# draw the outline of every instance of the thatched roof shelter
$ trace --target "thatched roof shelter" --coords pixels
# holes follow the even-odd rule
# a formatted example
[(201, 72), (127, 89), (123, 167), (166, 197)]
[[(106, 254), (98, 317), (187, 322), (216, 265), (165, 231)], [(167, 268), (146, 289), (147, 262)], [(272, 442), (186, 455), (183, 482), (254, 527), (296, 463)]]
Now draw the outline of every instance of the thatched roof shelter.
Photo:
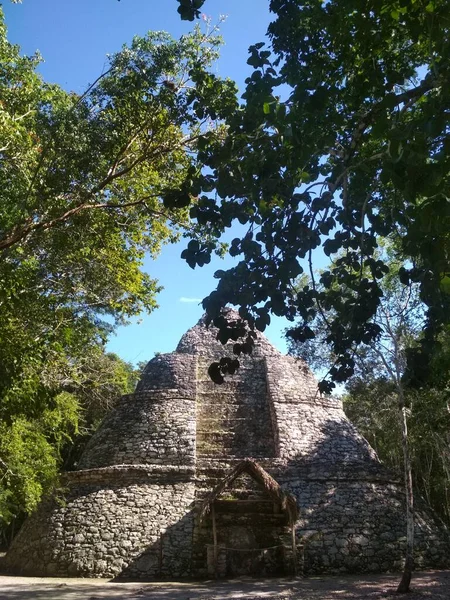
[(255, 461), (251, 459), (244, 459), (228, 472), (209, 494), (205, 498), (200, 508), (200, 519), (202, 519), (210, 512), (212, 504), (224, 490), (238, 478), (241, 474), (246, 473), (261, 485), (261, 486), (274, 501), (280, 503), (282, 509), (287, 513), (289, 520), (289, 524), (292, 525), (298, 520), (298, 507), (295, 497), (281, 488), (274, 478), (270, 475)]

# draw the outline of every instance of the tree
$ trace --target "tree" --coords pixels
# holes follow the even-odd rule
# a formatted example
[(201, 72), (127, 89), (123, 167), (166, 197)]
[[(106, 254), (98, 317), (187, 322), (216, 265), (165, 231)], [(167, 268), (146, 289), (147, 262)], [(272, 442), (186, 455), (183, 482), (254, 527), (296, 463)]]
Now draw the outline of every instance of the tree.
[[(399, 461), (398, 442), (402, 442), (407, 504), (407, 555), (404, 573), (397, 591), (408, 592), (413, 568), (413, 537), (414, 533), (413, 512), (413, 474), (418, 489), (441, 517), (448, 520), (448, 476), (449, 472), (448, 431), (449, 420), (448, 405), (448, 390), (441, 390), (430, 381), (419, 389), (410, 388), (405, 377), (406, 355), (408, 348), (420, 339), (418, 331), (408, 326), (399, 310), (395, 313), (383, 309), (382, 330), (390, 344), (386, 346), (381, 339), (372, 345), (369, 354), (362, 358), (360, 372), (354, 381), (350, 380), (348, 387), (349, 392), (345, 405), (350, 418), (357, 417), (354, 421), (357, 426), (364, 410), (366, 423), (363, 432), (370, 432), (374, 422), (384, 422), (384, 431), (381, 435), (384, 453), (388, 452), (391, 464)], [(391, 419), (399, 409), (401, 418), (398, 428), (393, 427)], [(450, 363), (446, 362), (446, 372), (448, 377)], [(435, 363), (436, 355), (430, 363)], [(378, 364), (378, 369), (371, 369)]]
[(78, 359), (70, 371), (66, 371), (61, 379), (61, 372), (56, 373), (59, 380), (56, 384), (61, 393), (72, 397), (80, 408), (77, 430), (76, 434), (63, 446), (61, 454), (63, 471), (74, 469), (87, 443), (107, 413), (114, 408), (117, 400), (122, 396), (133, 392), (139, 379), (140, 368), (136, 368), (130, 363), (124, 361), (114, 353), (106, 353), (103, 348), (95, 346), (86, 354)]
[[(420, 386), (408, 375), (404, 378), (405, 403), (408, 411), (408, 435), (410, 443), (412, 467), (416, 487), (420, 493), (446, 523), (450, 523), (450, 468), (449, 439), (448, 435), (450, 418), (448, 381), (450, 376), (450, 330), (448, 326), (440, 335), (431, 359), (426, 378), (419, 372)], [(394, 468), (401, 467), (400, 441), (401, 437), (400, 428), (393, 426), (393, 417), (397, 409), (397, 399), (395, 387), (385, 369), (373, 371), (369, 362), (364, 361), (365, 367), (357, 372), (346, 384), (345, 407), (352, 421), (375, 448), (379, 456)], [(419, 335), (416, 330), (405, 350), (406, 355)]]
[[(374, 321), (381, 295), (380, 281), (389, 267), (375, 256), (378, 236), (396, 236), (408, 261), (397, 275), (403, 283), (418, 282), (427, 310), (425, 333), (415, 353), (424, 365), (432, 352), (433, 344), (449, 317), (449, 261), (450, 253), (449, 174), (449, 37), (450, 5), (444, 0), (372, 0), (362, 12), (357, 0), (304, 0), (271, 0), (270, 7), (275, 17), (268, 30), (273, 48), (267, 50), (262, 42), (250, 47), (249, 65), (253, 66), (240, 110), (226, 119), (228, 130), (226, 140), (207, 144), (198, 159), (212, 171), (210, 177), (218, 198), (202, 195), (190, 214), (202, 224), (212, 224), (220, 233), (237, 220), (247, 227), (245, 233), (231, 242), (230, 253), (241, 261), (229, 271), (217, 271), (218, 287), (204, 302), (205, 309), (221, 330), (222, 339), (239, 339), (244, 329), (221, 318), (220, 311), (228, 303), (236, 305), (251, 329), (263, 330), (274, 313), (292, 321), (302, 317), (293, 334), (301, 341), (315, 337), (310, 323), (324, 298), (316, 288), (297, 290), (292, 284), (308, 263), (313, 265), (316, 249), (332, 257), (345, 250), (333, 269), (323, 273), (320, 280), (327, 291), (336, 283), (353, 289), (356, 295), (345, 297), (327, 295), (335, 310), (329, 333), (337, 361), (322, 389), (329, 392), (333, 381), (343, 381), (354, 372), (353, 344), (374, 341), (381, 331)], [(201, 264), (208, 249), (194, 245), (185, 252), (190, 265)], [(252, 335), (236, 346), (237, 353), (251, 349)], [(228, 366), (222, 365), (216, 374), (223, 376)], [(190, 3), (180, 2), (186, 14)], [(359, 276), (367, 268), (368, 276)]]
[[(220, 283), (202, 305), (218, 328), (220, 341), (246, 339), (235, 345), (235, 353), (251, 352), (255, 328), (263, 332), (272, 313), (301, 322), (289, 332), (296, 341), (312, 340), (317, 335), (312, 326), (318, 313), (327, 313), (327, 340), (335, 357), (329, 380), (320, 382), (322, 391), (330, 391), (335, 383), (347, 380), (355, 371), (355, 346), (376, 347), (391, 321), (378, 322), (383, 305), (382, 281), (390, 269), (384, 260), (376, 257), (378, 236), (395, 237), (406, 263), (395, 273), (399, 285), (418, 284), (426, 310), (424, 333), (408, 354), (407, 372), (395, 337), (391, 336), (392, 364), (374, 350), (388, 372), (402, 406), (403, 439), (407, 442), (404, 390), (404, 379), (417, 380), (413, 367), (420, 362), (429, 366), (439, 336), (449, 322), (450, 279), (449, 146), (450, 5), (443, 0), (373, 0), (362, 10), (357, 0), (270, 0), (275, 19), (269, 27), (272, 51), (261, 42), (250, 47), (249, 64), (255, 68), (248, 80), (242, 110), (230, 117), (227, 139), (219, 145), (212, 143), (199, 158), (212, 170), (218, 201), (203, 195), (190, 213), (202, 223), (213, 223), (220, 232), (237, 220), (248, 227), (245, 235), (232, 241), (230, 254), (243, 257), (235, 268), (215, 273)], [(305, 268), (299, 261), (306, 258), (313, 275), (313, 251), (319, 248), (335, 260), (332, 268), (322, 273), (319, 287), (314, 282), (299, 289), (292, 284)], [(406, 569), (398, 591), (409, 590), (412, 550), (411, 521), (408, 517), (408, 551)], [(223, 360), (210, 366), (210, 375), (218, 382), (239, 363)], [(202, 3), (179, 0), (182, 18), (195, 18)], [(229, 322), (221, 312), (227, 303), (237, 305), (244, 322)], [(194, 245), (185, 252), (190, 265), (202, 264), (204, 250)], [(404, 450), (409, 512), (413, 506), (406, 444)]]
[(41, 398), (35, 407), (25, 406), (20, 414), (16, 413), (10, 422), (6, 419), (0, 423), (0, 547), (4, 544), (8, 545), (19, 529), (27, 513), (34, 509), (42, 496), (57, 486), (59, 469), (69, 470), (75, 466), (87, 442), (108, 410), (112, 408), (119, 397), (134, 390), (137, 374), (134, 368), (114, 354), (106, 353), (99, 345), (84, 348), (84, 354), (72, 365), (68, 364), (65, 356), (55, 356), (56, 365), (52, 363), (45, 365), (41, 377), (48, 391), (44, 402)]
[[(418, 390), (407, 388), (406, 395), (408, 418), (408, 434), (415, 493), (424, 498), (435, 513), (447, 526), (450, 522), (450, 461), (448, 436), (450, 416), (448, 408), (449, 397), (447, 390), (430, 385)], [(397, 472), (402, 468), (401, 432), (397, 417), (398, 409), (396, 392), (389, 380), (377, 377), (361, 378), (357, 376), (348, 381), (343, 399), (345, 410), (350, 419), (374, 448), (382, 461)]]
[[(387, 246), (387, 253), (376, 256), (389, 266), (389, 272), (381, 281), (382, 296), (373, 320), (380, 332), (376, 340), (370, 340), (363, 344), (354, 344), (353, 357), (355, 365), (355, 374), (347, 385), (350, 393), (347, 403), (360, 417), (364, 414), (365, 430), (369, 429), (373, 422), (387, 421), (383, 411), (392, 418), (397, 411), (399, 418), (399, 426), (392, 428), (392, 422), (386, 427), (389, 432), (390, 442), (401, 441), (402, 449), (406, 504), (406, 521), (407, 527), (405, 568), (397, 592), (408, 592), (414, 565), (414, 508), (413, 475), (408, 424), (414, 394), (408, 388), (406, 376), (406, 360), (407, 352), (419, 343), (424, 321), (424, 307), (419, 295), (419, 287), (416, 283), (406, 287), (399, 281), (398, 274), (402, 262), (393, 258), (391, 247)], [(315, 357), (320, 353), (327, 358), (331, 366), (334, 358), (328, 335), (328, 322), (333, 316), (332, 302), (326, 311), (318, 310), (316, 320), (320, 322), (314, 326), (315, 331), (320, 333), (306, 349), (298, 340), (290, 338), (290, 354), (305, 356), (305, 349)], [(344, 296), (355, 296), (354, 289), (342, 287), (323, 291), (323, 306), (327, 306), (326, 295), (340, 294)], [(397, 460), (399, 452), (395, 447), (392, 453)], [(374, 406), (373, 394), (374, 390), (377, 394)], [(368, 405), (372, 409), (365, 413)]]
[[(0, 504), (4, 523), (18, 513), (32, 509), (57, 472), (67, 440), (75, 435), (90, 409), (82, 392), (88, 384), (88, 363), (97, 365), (96, 386), (115, 362), (104, 354), (104, 343), (114, 326), (143, 311), (155, 308), (158, 283), (141, 270), (145, 253), (155, 257), (162, 244), (175, 240), (184, 231), (203, 242), (208, 236), (189, 223), (188, 208), (196, 199), (189, 194), (191, 178), (195, 175), (198, 142), (203, 135), (211, 139), (223, 135), (218, 121), (235, 108), (235, 85), (211, 74), (209, 68), (216, 58), (220, 41), (214, 28), (202, 33), (199, 28), (177, 41), (162, 33), (149, 33), (110, 57), (108, 69), (81, 95), (67, 92), (57, 86), (44, 83), (36, 71), (40, 56), (21, 56), (18, 47), (8, 43), (2, 13), (0, 16), (0, 321)], [(93, 415), (88, 420), (89, 429), (97, 418)], [(117, 383), (118, 369), (112, 369)]]

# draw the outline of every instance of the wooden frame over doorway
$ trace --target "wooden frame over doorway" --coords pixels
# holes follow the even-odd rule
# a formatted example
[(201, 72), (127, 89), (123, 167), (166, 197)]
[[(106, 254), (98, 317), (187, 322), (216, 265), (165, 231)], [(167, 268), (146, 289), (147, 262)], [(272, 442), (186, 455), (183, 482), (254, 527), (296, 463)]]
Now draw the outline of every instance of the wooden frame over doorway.
[(214, 562), (214, 569), (216, 577), (218, 572), (218, 541), (216, 521), (215, 501), (219, 498), (220, 494), (236, 480), (240, 475), (245, 474), (249, 475), (253, 480), (257, 482), (271, 499), (280, 506), (287, 518), (291, 534), (292, 570), (293, 574), (296, 575), (297, 555), (297, 547), (296, 542), (295, 527), (299, 514), (296, 498), (290, 493), (282, 489), (278, 482), (255, 461), (251, 459), (244, 459), (228, 472), (205, 498), (200, 506), (199, 514), (200, 520), (204, 519), (208, 514), (211, 514), (213, 538)]

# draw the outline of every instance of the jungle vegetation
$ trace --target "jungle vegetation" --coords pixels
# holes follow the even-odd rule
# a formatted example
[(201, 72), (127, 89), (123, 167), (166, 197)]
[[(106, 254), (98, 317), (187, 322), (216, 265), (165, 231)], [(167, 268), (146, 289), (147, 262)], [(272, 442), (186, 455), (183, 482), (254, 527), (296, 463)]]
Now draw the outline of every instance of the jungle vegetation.
[[(222, 252), (221, 235), (237, 223), (245, 228), (228, 247), (237, 265), (217, 272), (218, 287), (202, 302), (222, 341), (234, 340), (236, 359), (212, 364), (209, 375), (218, 382), (238, 367), (238, 354), (251, 352), (255, 330), (263, 331), (274, 314), (291, 321), (289, 335), (293, 345), (325, 343), (331, 363), (320, 385), (323, 392), (330, 392), (335, 384), (350, 380), (348, 406), (356, 420), (364, 418), (357, 385), (385, 386), (387, 403), (398, 397), (404, 425), (432, 402), (437, 415), (421, 433), (409, 425), (413, 464), (427, 444), (421, 437), (430, 440), (447, 408), (448, 342), (450, 319), (449, 45), (450, 5), (446, 0), (370, 0), (363, 11), (358, 0), (269, 0), (273, 17), (266, 40), (251, 45), (247, 62), (252, 69), (239, 103), (233, 82), (217, 78), (209, 69), (220, 43), (215, 34), (205, 36), (199, 29), (177, 41), (151, 33), (109, 58), (109, 68), (80, 97), (44, 82), (35, 72), (38, 57), (24, 57), (8, 41), (2, 23), (0, 49), (1, 145), (0, 290), (0, 414), (5, 440), (15, 440), (13, 453), (0, 441), (1, 503), (10, 510), (30, 510), (61, 461), (60, 444), (76, 430), (82, 402), (75, 393), (81, 355), (101, 352), (111, 326), (156, 305), (157, 282), (142, 272), (142, 258), (183, 232), (191, 238), (182, 256), (193, 269), (209, 262), (213, 252)], [(399, 368), (389, 373), (378, 349), (387, 333), (382, 318), (389, 288), (401, 296), (412, 289), (420, 307), (420, 328), (402, 338)], [(178, 0), (181, 19), (196, 20), (208, 0)], [(26, 467), (33, 446), (33, 461), (44, 456), (42, 464), (15, 478), (13, 455)], [(228, 323), (220, 311), (227, 303), (238, 307), (243, 321)], [(395, 264), (380, 251), (380, 239), (389, 239), (396, 249)], [(323, 252), (330, 257), (330, 267), (315, 275), (315, 257)], [(378, 436), (376, 446), (389, 445)]]

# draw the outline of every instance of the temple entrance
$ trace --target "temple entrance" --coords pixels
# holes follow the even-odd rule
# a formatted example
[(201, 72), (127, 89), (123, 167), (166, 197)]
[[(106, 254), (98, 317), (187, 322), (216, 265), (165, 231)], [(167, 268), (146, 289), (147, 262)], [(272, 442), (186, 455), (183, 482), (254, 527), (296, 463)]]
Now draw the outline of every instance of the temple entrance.
[(264, 577), (290, 575), (295, 573), (295, 540), (292, 532), (297, 516), (297, 508), (295, 498), (281, 489), (277, 482), (255, 462), (248, 459), (238, 464), (216, 487), (203, 501), (200, 514), (208, 538), (206, 544), (207, 571), (209, 577), (233, 577), (245, 575)]
[(215, 522), (217, 541), (217, 557), (214, 556), (214, 544), (208, 544), (208, 569), (210, 576), (215, 576), (217, 570), (217, 577), (233, 577), (245, 575), (262, 576), (281, 576), (286, 574), (284, 542), (288, 525), (286, 516), (277, 505), (269, 501), (236, 500), (216, 500), (213, 506)]

